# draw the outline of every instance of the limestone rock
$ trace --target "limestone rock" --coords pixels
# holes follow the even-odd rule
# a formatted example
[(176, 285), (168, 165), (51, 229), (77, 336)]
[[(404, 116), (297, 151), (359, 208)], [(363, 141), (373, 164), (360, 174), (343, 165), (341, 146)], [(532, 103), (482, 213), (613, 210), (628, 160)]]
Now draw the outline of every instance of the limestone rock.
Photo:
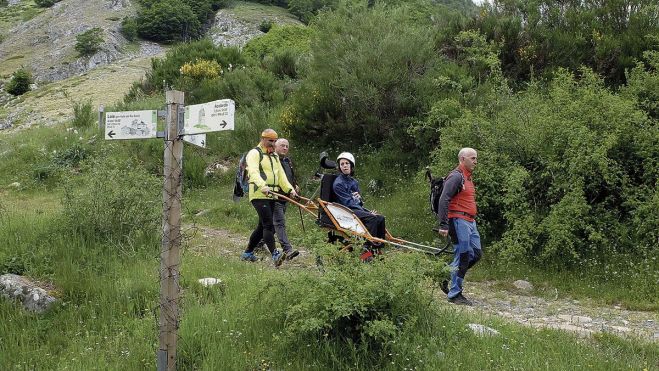
[(49, 295), (47, 291), (40, 287), (37, 287), (35, 283), (24, 277), (12, 274), (0, 275), (0, 294), (5, 297), (10, 299), (19, 300), (27, 310), (38, 313), (42, 313), (48, 310), (57, 300), (54, 296)]
[(513, 282), (513, 285), (518, 289), (525, 292), (530, 292), (532, 289), (533, 291), (533, 286), (530, 282), (523, 280), (517, 280)]
[(198, 281), (202, 286), (206, 287), (223, 284), (223, 282), (218, 278), (209, 277), (207, 278), (203, 278), (198, 280)]
[(486, 326), (478, 324), (471, 323), (467, 325), (476, 335), (483, 336), (494, 336), (499, 335), (499, 332), (496, 330)]

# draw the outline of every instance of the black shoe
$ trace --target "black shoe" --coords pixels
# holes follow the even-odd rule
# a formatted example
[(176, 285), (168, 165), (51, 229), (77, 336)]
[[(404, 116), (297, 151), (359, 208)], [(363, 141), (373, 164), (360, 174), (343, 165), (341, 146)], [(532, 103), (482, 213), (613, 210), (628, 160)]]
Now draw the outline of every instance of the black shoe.
[(444, 294), (448, 294), (449, 290), (448, 284), (448, 280), (442, 280), (440, 284), (440, 288)]
[(284, 251), (284, 255), (286, 260), (289, 261), (293, 259), (299, 255), (299, 251), (297, 250), (292, 249), (290, 250)]
[(473, 306), (473, 304), (470, 300), (465, 297), (460, 293), (456, 297), (447, 299), (449, 302), (455, 304), (460, 305)]

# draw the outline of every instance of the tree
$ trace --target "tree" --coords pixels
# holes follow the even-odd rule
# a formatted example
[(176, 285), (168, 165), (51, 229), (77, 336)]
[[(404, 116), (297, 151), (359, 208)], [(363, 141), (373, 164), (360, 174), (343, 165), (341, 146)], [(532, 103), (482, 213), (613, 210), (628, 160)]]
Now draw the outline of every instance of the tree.
[(33, 82), (33, 78), (31, 74), (28, 70), (22, 68), (13, 73), (11, 79), (5, 88), (6, 91), (11, 94), (16, 96), (24, 94), (30, 90), (30, 86)]
[(100, 50), (100, 46), (104, 40), (102, 34), (103, 34), (103, 30), (99, 28), (93, 28), (76, 36), (76, 41), (75, 50), (79, 52), (80, 56), (89, 56), (95, 53)]
[(142, 38), (158, 42), (171, 43), (177, 41), (188, 41), (192, 39), (196, 39), (200, 34), (201, 30), (201, 24), (197, 16), (193, 11), (190, 6), (184, 3), (180, 0), (162, 0), (164, 1), (155, 3), (149, 8), (144, 8), (139, 11), (137, 17), (138, 33)]
[(44, 7), (45, 8), (50, 7), (56, 3), (60, 1), (61, 0), (35, 0), (36, 5), (40, 7)]

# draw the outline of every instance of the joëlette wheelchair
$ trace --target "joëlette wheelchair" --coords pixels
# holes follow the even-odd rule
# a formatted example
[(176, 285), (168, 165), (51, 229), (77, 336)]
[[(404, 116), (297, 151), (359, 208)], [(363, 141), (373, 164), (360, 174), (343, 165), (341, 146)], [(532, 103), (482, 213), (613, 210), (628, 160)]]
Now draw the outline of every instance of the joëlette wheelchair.
[[(352, 250), (351, 242), (356, 236), (375, 245), (389, 245), (395, 248), (420, 252), (436, 256), (445, 253), (453, 254), (453, 245), (447, 237), (440, 246), (429, 246), (409, 241), (393, 236), (387, 228), (384, 238), (379, 238), (371, 235), (360, 219), (354, 214), (352, 210), (336, 202), (336, 197), (333, 191), (333, 184), (338, 174), (334, 173), (323, 173), (321, 169), (337, 170), (337, 163), (328, 159), (327, 153), (322, 152), (320, 162), (320, 167), (315, 176), (320, 178), (319, 197), (308, 198), (301, 196), (293, 198), (276, 192), (276, 197), (283, 199), (295, 205), (316, 219), (316, 224), (322, 228), (328, 230), (328, 240), (333, 243), (338, 242), (342, 243), (342, 250)], [(368, 249), (362, 252), (360, 258), (365, 261), (372, 259), (372, 255), (381, 253), (381, 249)]]

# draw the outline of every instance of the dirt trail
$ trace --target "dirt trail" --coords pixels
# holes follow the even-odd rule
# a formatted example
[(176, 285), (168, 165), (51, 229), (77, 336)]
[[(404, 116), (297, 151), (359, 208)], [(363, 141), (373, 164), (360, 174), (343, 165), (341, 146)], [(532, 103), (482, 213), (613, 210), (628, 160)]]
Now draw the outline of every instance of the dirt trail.
[[(447, 303), (441, 291), (437, 290), (438, 304), (454, 306), (458, 310), (501, 317), (520, 324), (536, 328), (554, 328), (574, 333), (580, 336), (589, 336), (593, 334), (605, 332), (624, 337), (640, 339), (659, 344), (659, 314), (655, 312), (635, 311), (623, 309), (619, 306), (599, 306), (584, 300), (580, 301), (559, 297), (557, 292), (552, 298), (544, 298), (521, 292), (503, 289), (495, 282), (468, 282), (465, 288), (465, 295), (474, 301), (474, 307), (457, 306)], [(199, 226), (195, 228), (188, 227), (187, 234), (195, 234), (195, 241), (188, 249), (189, 253), (202, 255), (223, 256), (237, 260), (247, 242), (247, 237), (239, 234), (211, 228)], [(291, 262), (286, 262), (281, 269), (307, 269), (315, 264), (315, 258), (307, 251), (300, 247), (300, 256)], [(270, 259), (264, 259), (256, 264), (272, 265)]]

